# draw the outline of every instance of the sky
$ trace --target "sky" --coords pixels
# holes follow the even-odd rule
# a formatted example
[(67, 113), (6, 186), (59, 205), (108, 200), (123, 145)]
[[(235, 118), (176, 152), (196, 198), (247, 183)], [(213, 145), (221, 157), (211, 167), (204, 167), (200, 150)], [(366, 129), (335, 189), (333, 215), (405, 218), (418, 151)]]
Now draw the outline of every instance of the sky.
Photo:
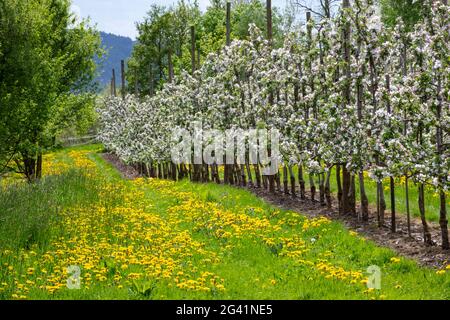
[[(72, 0), (72, 10), (77, 16), (85, 18), (90, 17), (92, 23), (97, 25), (98, 30), (129, 37), (135, 40), (137, 33), (135, 23), (142, 20), (152, 4), (156, 4), (168, 6), (175, 4), (178, 0)], [(198, 0), (201, 10), (205, 10), (209, 4), (209, 0)], [(286, 2), (286, 0), (272, 0), (273, 6), (282, 7)]]

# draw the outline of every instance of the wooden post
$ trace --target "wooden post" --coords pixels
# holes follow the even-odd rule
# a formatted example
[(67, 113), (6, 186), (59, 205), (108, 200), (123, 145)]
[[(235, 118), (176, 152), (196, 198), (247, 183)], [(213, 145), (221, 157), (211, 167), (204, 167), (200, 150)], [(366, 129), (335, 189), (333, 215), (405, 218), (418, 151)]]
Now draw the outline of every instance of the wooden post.
[(266, 0), (266, 5), (267, 23), (267, 39), (268, 39), (271, 44), (273, 39), (272, 20), (272, 5), (271, 0)]
[[(394, 233), (396, 232), (396, 216), (395, 195), (395, 181), (393, 176), (390, 176), (390, 190), (391, 212), (391, 232)], [(386, 84), (386, 89), (387, 91), (389, 95), (390, 93), (390, 77), (386, 69), (386, 74), (385, 78)], [(388, 100), (387, 105), (387, 110), (388, 114), (392, 114), (392, 111), (390, 102)], [(390, 120), (389, 122), (389, 126), (391, 126)]]
[[(343, 57), (346, 63), (344, 72), (347, 82), (344, 88), (343, 93), (343, 104), (351, 104), (351, 93), (350, 82), (351, 72), (350, 65), (351, 61), (350, 52), (350, 24), (346, 23), (344, 27), (343, 34)], [(342, 213), (347, 214), (352, 211), (351, 204), (350, 194), (349, 194), (351, 186), (351, 176), (350, 172), (346, 169), (346, 164), (342, 164), (342, 173), (343, 177), (342, 182)], [(347, 10), (350, 6), (349, 0), (343, 0), (343, 8)]]
[[(269, 45), (272, 46), (273, 39), (272, 24), (272, 5), (271, 0), (266, 0), (266, 5), (267, 33), (267, 38), (269, 42)], [(269, 192), (271, 193), (275, 193), (275, 177), (274, 175), (270, 175), (266, 178), (268, 178), (269, 186)], [(273, 105), (274, 101), (274, 96), (273, 91), (269, 93), (268, 101), (270, 105)], [(268, 154), (270, 158), (272, 154), (272, 153), (270, 149), (269, 150)]]
[(227, 2), (226, 9), (226, 45), (229, 46), (231, 42), (231, 3), (229, 2)]
[(197, 46), (197, 69), (200, 69), (201, 63), (201, 53), (200, 46)]
[(171, 83), (173, 82), (174, 72), (173, 67), (172, 54), (172, 50), (173, 49), (169, 48), (168, 55), (169, 73), (168, 77), (169, 81), (169, 83)]
[[(345, 73), (348, 81), (350, 80), (351, 74), (350, 65), (351, 61), (350, 56), (350, 32), (351, 32), (349, 23), (347, 23), (344, 29), (344, 52), (343, 52), (346, 63)], [(351, 90), (349, 82), (345, 87), (344, 92), (344, 99), (345, 103), (350, 103), (351, 97), (350, 98)], [(350, 8), (350, 5), (349, 0), (343, 0), (343, 8), (345, 9)]]
[[(169, 48), (168, 53), (168, 69), (169, 67), (168, 74), (168, 82), (171, 83), (173, 82), (174, 73), (173, 69), (172, 52), (172, 48)], [(177, 181), (177, 166), (174, 162), (170, 162), (170, 176), (173, 181)], [(183, 177), (179, 176), (180, 179)], [(180, 165), (180, 169), (182, 168)]]
[(311, 12), (309, 11), (306, 12), (307, 29), (307, 35), (309, 40), (311, 41), (312, 37), (312, 27), (310, 26), (311, 16)]
[(124, 60), (121, 60), (121, 84), (122, 98), (125, 99), (126, 92), (125, 83), (125, 64)]
[(195, 72), (196, 68), (195, 49), (196, 51), (195, 38), (195, 26), (191, 26), (191, 58), (192, 76)]
[[(311, 12), (307, 10), (306, 14), (307, 28), (308, 48), (310, 49), (312, 45), (312, 27), (310, 26), (311, 18)], [(313, 173), (309, 172), (309, 178), (311, 197), (311, 201), (315, 202), (316, 187)], [(311, 90), (314, 90), (314, 85), (313, 80), (312, 78), (310, 82)], [(307, 67), (310, 71), (311, 74), (312, 68), (312, 64), (310, 63), (309, 62)]]
[[(194, 27), (193, 24), (190, 29), (191, 37), (191, 61), (192, 75), (193, 77), (196, 70), (196, 55), (195, 57), (196, 49), (196, 48), (195, 25)], [(198, 182), (200, 181), (201, 167), (201, 165), (197, 164), (193, 160), (193, 165), (189, 167), (194, 169), (193, 170), (193, 174), (191, 174), (191, 181)], [(195, 157), (194, 155), (194, 159), (195, 161)]]
[(117, 95), (116, 88), (116, 79), (115, 70), (113, 67), (112, 71), (112, 75), (113, 91), (113, 95), (115, 96)]
[(331, 11), (330, 0), (324, 0), (323, 7), (325, 15), (326, 18), (329, 19), (331, 18)]
[(153, 96), (154, 92), (154, 88), (153, 75), (153, 71), (152, 66), (150, 63), (149, 72), (149, 84), (150, 96)]
[(134, 86), (134, 92), (136, 97), (137, 97), (139, 92), (138, 91), (138, 75), (137, 68), (135, 68), (134, 71), (134, 77), (135, 81)]

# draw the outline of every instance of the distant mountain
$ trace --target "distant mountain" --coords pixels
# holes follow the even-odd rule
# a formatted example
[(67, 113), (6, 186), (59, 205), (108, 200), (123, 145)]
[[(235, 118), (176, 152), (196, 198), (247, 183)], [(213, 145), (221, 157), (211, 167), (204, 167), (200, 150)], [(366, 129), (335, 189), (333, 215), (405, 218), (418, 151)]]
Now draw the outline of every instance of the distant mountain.
[(97, 71), (99, 75), (97, 78), (97, 81), (102, 88), (109, 85), (112, 77), (112, 69), (115, 68), (116, 72), (116, 81), (120, 82), (120, 67), (122, 59), (126, 61), (131, 55), (133, 47), (135, 42), (131, 38), (115, 35), (110, 33), (100, 32), (101, 39), (102, 43), (102, 47), (107, 51), (106, 56), (101, 59), (101, 61), (97, 61), (98, 67)]

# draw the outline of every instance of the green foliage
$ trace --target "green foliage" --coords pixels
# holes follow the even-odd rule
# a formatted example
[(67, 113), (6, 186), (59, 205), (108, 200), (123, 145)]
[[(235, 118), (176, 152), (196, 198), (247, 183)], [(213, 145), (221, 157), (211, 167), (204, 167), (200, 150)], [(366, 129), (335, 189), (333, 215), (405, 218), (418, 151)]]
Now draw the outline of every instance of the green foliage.
[(134, 293), (140, 298), (146, 299), (150, 299), (155, 288), (156, 288), (156, 284), (154, 282), (150, 281), (134, 281), (132, 282), (131, 291)]
[[(73, 106), (69, 101), (78, 98), (68, 98), (70, 94), (78, 94), (84, 92), (91, 85), (96, 67), (94, 56), (101, 55), (99, 35), (86, 21), (77, 21), (70, 12), (70, 0), (25, 0), (21, 1), (11, 0), (0, 1), (0, 98), (0, 171), (14, 159), (17, 163), (26, 162), (21, 170), (28, 175), (36, 170), (26, 170), (27, 165), (37, 163), (36, 159), (44, 148), (51, 146), (52, 137), (47, 134), (53, 134), (55, 125), (65, 112), (66, 122), (72, 122), (82, 114), (64, 107)], [(69, 120), (69, 115), (75, 116)]]
[[(239, 39), (248, 39), (249, 35), (249, 24), (253, 23), (267, 35), (266, 10), (265, 1), (253, 0), (247, 3), (243, 2), (238, 4), (233, 8), (232, 17), (232, 38)], [(282, 42), (281, 28), (282, 18), (280, 14), (278, 13), (277, 8), (273, 8), (272, 16), (273, 24), (273, 36), (276, 42)]]
[(189, 42), (190, 37), (189, 26), (199, 20), (200, 12), (198, 5), (186, 3), (182, 0), (177, 5), (175, 8), (167, 8), (163, 6), (153, 5), (148, 12), (146, 17), (143, 22), (137, 25), (139, 35), (131, 57), (128, 63), (128, 68), (126, 77), (129, 85), (128, 91), (134, 92), (136, 83), (139, 83), (141, 93), (148, 93), (152, 87), (154, 91), (163, 83), (167, 81), (168, 58), (169, 47), (172, 51), (177, 71), (190, 65)]
[(398, 18), (402, 19), (407, 29), (411, 30), (416, 23), (423, 17), (425, 4), (423, 0), (380, 0), (383, 21), (390, 26), (395, 26)]
[(73, 129), (77, 134), (82, 135), (87, 133), (89, 129), (93, 126), (97, 118), (97, 113), (95, 112), (96, 94), (86, 93), (76, 95), (72, 94), (61, 95), (57, 100), (54, 107), (55, 115), (51, 118), (47, 127), (45, 136), (50, 137), (56, 137), (61, 134), (65, 129)]
[[(150, 9), (144, 21), (137, 25), (139, 35), (131, 57), (128, 63), (128, 68), (126, 77), (129, 85), (128, 92), (134, 92), (136, 83), (138, 83), (138, 91), (145, 96), (150, 90), (154, 92), (168, 81), (168, 71), (169, 67), (168, 54), (171, 49), (175, 74), (180, 74), (182, 70), (190, 71), (192, 67), (191, 54), (191, 40), (190, 27), (195, 26), (196, 56), (196, 64), (202, 63), (208, 54), (216, 52), (226, 44), (226, 1), (221, 0), (213, 1), (203, 14), (195, 2), (191, 4), (181, 0), (173, 7), (167, 8), (163, 6), (153, 5)], [(249, 24), (253, 23), (266, 33), (266, 9), (264, 1), (253, 0), (246, 2), (237, 2), (232, 4), (231, 23), (231, 39), (247, 39), (249, 35)], [(281, 14), (274, 7), (273, 12), (273, 33), (275, 45), (282, 43), (282, 26), (284, 22)]]

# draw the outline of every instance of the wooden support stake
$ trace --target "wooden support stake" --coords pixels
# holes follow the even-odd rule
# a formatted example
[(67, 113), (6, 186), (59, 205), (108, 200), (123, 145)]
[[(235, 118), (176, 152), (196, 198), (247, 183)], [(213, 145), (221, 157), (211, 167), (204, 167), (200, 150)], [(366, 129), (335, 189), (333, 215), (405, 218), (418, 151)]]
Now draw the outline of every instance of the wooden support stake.
[(125, 83), (125, 64), (124, 60), (121, 60), (121, 84), (122, 98), (125, 99), (126, 92)]
[(191, 58), (192, 76), (195, 72), (196, 68), (195, 49), (196, 51), (195, 36), (195, 26), (191, 26)]
[(135, 96), (137, 97), (139, 92), (138, 91), (138, 75), (137, 68), (135, 68), (134, 73), (134, 80), (135, 78), (134, 88)]
[(267, 22), (267, 39), (268, 39), (271, 44), (273, 39), (272, 20), (272, 5), (271, 0), (266, 0), (266, 4)]
[(310, 22), (312, 17), (311, 16), (311, 12), (309, 11), (306, 12), (307, 29), (307, 33), (309, 41), (311, 41), (312, 37), (312, 25), (311, 27)]
[(116, 79), (115, 70), (113, 67), (112, 72), (112, 77), (113, 91), (113, 95), (116, 96), (117, 96), (116, 87)]
[(173, 49), (169, 48), (168, 55), (169, 73), (169, 83), (171, 83), (173, 82), (174, 72), (173, 67), (172, 54), (172, 50)]
[(231, 42), (231, 3), (229, 2), (227, 2), (226, 9), (226, 45), (229, 46)]
[(154, 87), (153, 74), (153, 70), (151, 65), (150, 64), (149, 71), (149, 84), (150, 96), (153, 96), (154, 92)]

